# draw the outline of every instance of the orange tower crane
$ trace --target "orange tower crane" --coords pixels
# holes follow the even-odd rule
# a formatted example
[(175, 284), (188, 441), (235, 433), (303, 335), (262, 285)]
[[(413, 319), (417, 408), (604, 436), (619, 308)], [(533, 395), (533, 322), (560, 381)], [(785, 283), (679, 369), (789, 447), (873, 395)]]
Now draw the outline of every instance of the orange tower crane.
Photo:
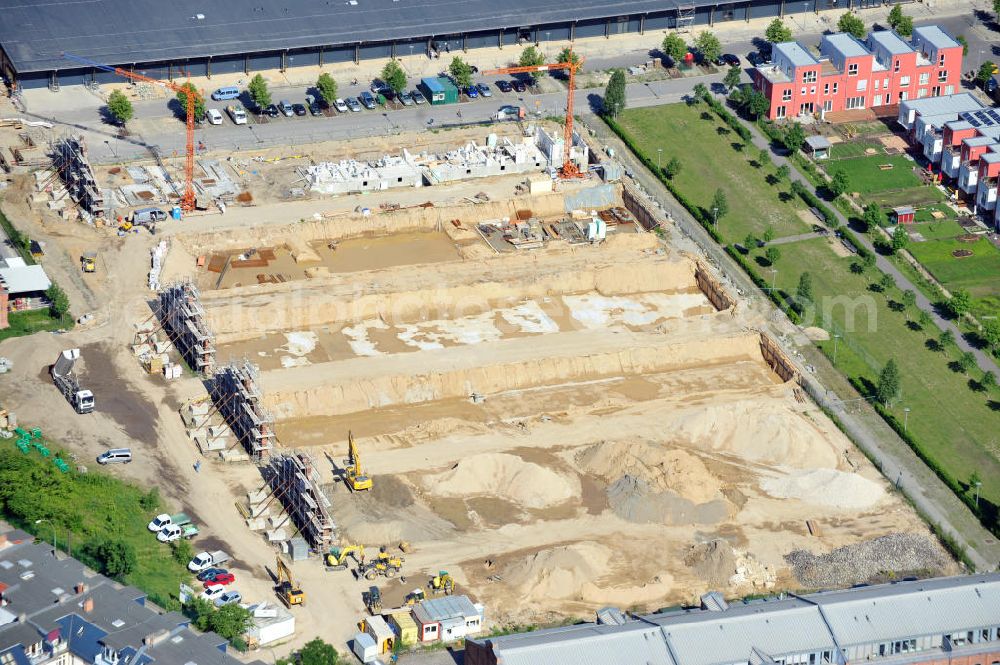
[[(570, 149), (573, 144), (573, 115), (575, 84), (575, 74), (583, 66), (583, 58), (576, 62), (568, 61), (564, 62), (543, 64), (535, 66), (519, 66), (496, 69), (483, 72), (484, 75), (500, 75), (545, 72), (564, 70), (568, 71), (568, 92), (564, 130), (564, 162), (560, 171), (560, 178), (576, 178), (584, 175), (577, 166), (570, 158)], [(570, 51), (571, 57), (574, 52)]]
[(186, 99), (186, 152), (184, 192), (181, 199), (181, 209), (185, 212), (193, 211), (195, 207), (195, 196), (193, 184), (194, 160), (195, 149), (194, 138), (195, 116), (195, 102), (201, 96), (193, 85), (182, 86), (169, 81), (164, 81), (138, 74), (128, 70), (104, 64), (79, 56), (68, 53), (62, 53), (64, 58), (105, 71), (111, 72), (132, 81), (139, 81), (158, 85), (174, 92), (184, 92)]

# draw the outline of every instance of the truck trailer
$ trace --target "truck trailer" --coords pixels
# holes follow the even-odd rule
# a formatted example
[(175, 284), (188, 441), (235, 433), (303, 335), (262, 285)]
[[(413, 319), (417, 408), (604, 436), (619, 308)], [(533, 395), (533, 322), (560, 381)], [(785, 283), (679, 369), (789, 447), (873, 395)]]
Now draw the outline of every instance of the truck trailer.
[(74, 371), (75, 366), (80, 357), (80, 349), (63, 350), (51, 368), (51, 375), (56, 386), (79, 414), (91, 413), (95, 405), (94, 395), (91, 391), (82, 387), (78, 377)]

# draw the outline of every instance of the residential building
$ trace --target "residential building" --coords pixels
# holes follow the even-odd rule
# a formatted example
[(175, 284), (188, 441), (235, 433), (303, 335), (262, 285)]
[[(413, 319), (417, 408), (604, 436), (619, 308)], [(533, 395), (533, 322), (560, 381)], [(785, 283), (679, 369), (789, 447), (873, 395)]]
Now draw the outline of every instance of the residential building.
[(893, 31), (873, 31), (864, 43), (847, 33), (824, 34), (817, 55), (798, 42), (786, 42), (773, 45), (771, 62), (757, 66), (751, 73), (754, 84), (769, 100), (768, 117), (773, 120), (798, 116), (857, 109), (867, 109), (897, 104), (905, 100), (953, 94), (959, 87), (962, 63), (962, 46), (936, 26), (914, 28), (911, 40), (907, 42)]
[(838, 665), (867, 661), (873, 665), (996, 665), (1000, 662), (1000, 574), (991, 574), (901, 582), (803, 595), (792, 595), (731, 605), (706, 597), (701, 609), (679, 610), (632, 618), (622, 624), (590, 623), (512, 635), (467, 639), (464, 657), (465, 665), (574, 665), (593, 662), (608, 665)]
[[(243, 665), (227, 653), (227, 641), (213, 633), (196, 634), (189, 628), (190, 620), (177, 612), (164, 612), (147, 605), (145, 594), (141, 590), (119, 584), (87, 568), (77, 560), (59, 555), (47, 544), (33, 542), (26, 533), (13, 531), (0, 535), (0, 664), (14, 665)], [(264, 665), (260, 660), (249, 665)]]

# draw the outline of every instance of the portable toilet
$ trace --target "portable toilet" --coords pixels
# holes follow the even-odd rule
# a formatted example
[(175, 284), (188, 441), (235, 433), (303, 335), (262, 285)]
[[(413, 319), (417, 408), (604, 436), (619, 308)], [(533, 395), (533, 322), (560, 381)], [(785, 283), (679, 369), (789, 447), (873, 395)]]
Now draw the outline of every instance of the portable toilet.
[(354, 654), (364, 663), (371, 663), (377, 659), (378, 655), (378, 651), (374, 639), (366, 633), (357, 633), (354, 637), (352, 646)]
[(373, 639), (378, 654), (386, 653), (392, 650), (395, 637), (395, 632), (391, 629), (382, 616), (375, 615), (366, 619), (365, 629), (367, 634)]
[(182, 217), (182, 211), (180, 206), (173, 206), (171, 213), (172, 218), (179, 221)]
[(411, 646), (417, 643), (418, 635), (417, 626), (409, 611), (400, 611), (389, 615), (388, 623), (396, 634), (402, 646), (406, 647)]

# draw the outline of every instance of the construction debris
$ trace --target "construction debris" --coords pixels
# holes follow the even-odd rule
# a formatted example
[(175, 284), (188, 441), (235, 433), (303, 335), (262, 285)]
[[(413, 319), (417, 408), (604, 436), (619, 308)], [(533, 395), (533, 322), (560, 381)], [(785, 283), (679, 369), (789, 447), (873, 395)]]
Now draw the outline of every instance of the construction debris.
[(870, 581), (887, 572), (907, 571), (939, 570), (947, 565), (948, 557), (939, 544), (924, 535), (908, 533), (895, 533), (835, 549), (827, 554), (818, 556), (805, 550), (796, 550), (783, 557), (792, 568), (795, 577), (803, 584), (811, 588), (840, 588)]

